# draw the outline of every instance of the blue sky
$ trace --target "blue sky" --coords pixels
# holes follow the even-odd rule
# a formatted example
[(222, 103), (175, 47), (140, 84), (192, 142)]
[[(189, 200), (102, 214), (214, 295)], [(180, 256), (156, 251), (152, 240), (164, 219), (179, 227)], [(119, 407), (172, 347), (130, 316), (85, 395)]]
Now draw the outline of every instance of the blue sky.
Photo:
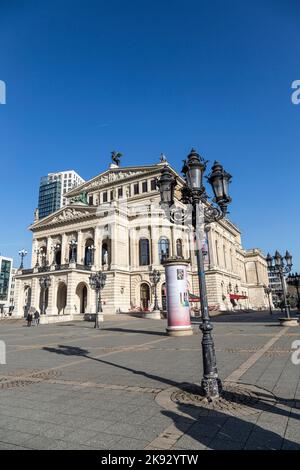
[(231, 218), (241, 228), (245, 248), (260, 247), (264, 252), (289, 249), (294, 256), (295, 268), (300, 270), (299, 176), (300, 172), (299, 145), (300, 107), (291, 103), (291, 83), (300, 77), (300, 3), (296, 0), (235, 1), (119, 0), (60, 0), (42, 1), (0, 0), (0, 79), (7, 83), (7, 105), (0, 105), (0, 164), (1, 184), (0, 253), (14, 257), (16, 266), (18, 249), (31, 247), (31, 235), (26, 229), (33, 219), (33, 213), (37, 203), (39, 178), (49, 172), (72, 168), (87, 179), (106, 169), (110, 160), (110, 152), (115, 149), (123, 153), (122, 165), (146, 164), (156, 162), (163, 151), (177, 170), (181, 170), (181, 162), (193, 145), (208, 161), (220, 160), (233, 176)]

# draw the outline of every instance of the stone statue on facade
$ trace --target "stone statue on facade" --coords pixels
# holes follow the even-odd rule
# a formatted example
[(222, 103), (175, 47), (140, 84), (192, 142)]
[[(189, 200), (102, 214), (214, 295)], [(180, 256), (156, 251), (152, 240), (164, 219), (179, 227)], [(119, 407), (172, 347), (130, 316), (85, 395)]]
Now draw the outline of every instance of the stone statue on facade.
[(107, 267), (108, 265), (108, 251), (105, 247), (103, 250), (102, 257), (102, 261), (104, 266)]

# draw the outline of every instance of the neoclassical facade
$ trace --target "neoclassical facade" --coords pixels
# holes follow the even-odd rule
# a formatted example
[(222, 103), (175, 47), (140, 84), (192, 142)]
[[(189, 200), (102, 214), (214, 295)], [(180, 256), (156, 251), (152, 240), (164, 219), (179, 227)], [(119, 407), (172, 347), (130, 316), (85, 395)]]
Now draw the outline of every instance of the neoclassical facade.
[[(104, 314), (152, 309), (154, 297), (149, 275), (154, 268), (162, 272), (158, 290), (159, 303), (162, 309), (166, 308), (166, 298), (163, 260), (170, 256), (179, 256), (189, 260), (189, 286), (191, 307), (198, 307), (198, 283), (193, 231), (183, 215), (185, 207), (180, 200), (180, 189), (184, 182), (167, 161), (147, 166), (123, 167), (113, 164), (104, 172), (67, 193), (68, 204), (44, 219), (36, 219), (30, 228), (33, 234), (31, 268), (19, 271), (16, 277), (14, 314), (21, 317), (31, 305), (41, 310), (44, 306), (48, 318), (57, 321), (88, 313), (94, 313), (96, 309), (96, 296), (89, 284), (89, 277), (94, 271), (103, 270), (107, 273), (106, 284), (102, 292)], [(266, 262), (262, 253), (258, 249), (247, 251), (243, 249), (240, 231), (228, 218), (205, 227), (206, 243), (202, 246), (205, 251), (209, 308), (216, 310), (249, 309), (267, 308), (267, 299), (264, 293), (263, 285), (268, 283)], [(168, 165), (178, 182), (175, 191), (177, 215), (171, 222), (159, 205), (160, 197), (156, 184), (163, 165)], [(46, 276), (50, 279), (48, 288), (41, 287), (41, 279)]]

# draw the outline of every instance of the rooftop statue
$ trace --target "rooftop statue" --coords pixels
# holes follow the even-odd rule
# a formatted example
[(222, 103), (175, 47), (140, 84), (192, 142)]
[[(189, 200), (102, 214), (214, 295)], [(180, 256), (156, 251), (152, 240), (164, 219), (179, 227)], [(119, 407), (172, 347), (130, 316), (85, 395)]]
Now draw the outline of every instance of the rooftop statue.
[(88, 205), (87, 193), (86, 192), (82, 192), (77, 196), (75, 196), (71, 198), (70, 203), (73, 204), (80, 203)]
[(122, 155), (122, 153), (114, 151), (112, 153), (111, 151), (111, 156), (113, 163), (117, 165), (118, 167), (120, 164), (120, 159)]

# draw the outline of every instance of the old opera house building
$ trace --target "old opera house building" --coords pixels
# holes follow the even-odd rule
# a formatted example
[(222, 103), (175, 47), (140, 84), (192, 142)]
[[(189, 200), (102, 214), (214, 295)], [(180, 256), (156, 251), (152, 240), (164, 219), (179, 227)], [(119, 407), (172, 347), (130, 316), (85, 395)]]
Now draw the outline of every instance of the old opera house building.
[[(16, 277), (16, 292), (14, 316), (22, 317), (30, 305), (40, 310), (43, 294), (48, 322), (65, 320), (95, 312), (96, 293), (89, 287), (89, 275), (94, 271), (105, 270), (108, 277), (102, 293), (104, 314), (152, 309), (154, 299), (149, 274), (154, 268), (160, 270), (161, 278), (158, 289), (160, 307), (165, 308), (164, 268), (161, 261), (170, 256), (181, 256), (190, 260), (189, 271), (189, 287), (191, 307), (197, 306), (198, 286), (196, 260), (193, 248), (193, 236), (189, 224), (179, 217), (171, 223), (159, 205), (160, 196), (155, 183), (164, 165), (168, 165), (178, 181), (175, 193), (178, 210), (185, 207), (180, 201), (180, 188), (184, 182), (182, 178), (163, 157), (160, 162), (152, 165), (128, 167), (111, 164), (107, 170), (67, 193), (68, 204), (45, 218), (39, 219), (38, 214), (30, 228), (33, 235), (31, 268), (19, 271)], [(211, 225), (206, 229), (207, 243), (203, 248), (206, 252), (206, 266), (209, 308), (219, 310), (246, 309), (260, 309), (268, 307), (263, 285), (268, 283), (266, 261), (259, 249), (245, 250), (242, 245), (240, 229), (227, 218)], [(50, 279), (47, 291), (42, 293), (39, 279), (46, 276)]]

